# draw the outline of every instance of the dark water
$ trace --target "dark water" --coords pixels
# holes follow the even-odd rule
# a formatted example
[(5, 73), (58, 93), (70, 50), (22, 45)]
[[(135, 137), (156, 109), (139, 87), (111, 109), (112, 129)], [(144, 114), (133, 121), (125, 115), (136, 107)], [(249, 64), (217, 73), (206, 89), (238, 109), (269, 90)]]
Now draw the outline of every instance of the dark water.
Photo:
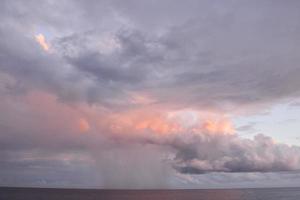
[(116, 200), (120, 199), (125, 200), (193, 200), (300, 200), (300, 188), (252, 189), (245, 189), (203, 190), (137, 190), (139, 191), (131, 190), (98, 190), (64, 189), (49, 189), (17, 188), (0, 188), (0, 200), (72, 200)]

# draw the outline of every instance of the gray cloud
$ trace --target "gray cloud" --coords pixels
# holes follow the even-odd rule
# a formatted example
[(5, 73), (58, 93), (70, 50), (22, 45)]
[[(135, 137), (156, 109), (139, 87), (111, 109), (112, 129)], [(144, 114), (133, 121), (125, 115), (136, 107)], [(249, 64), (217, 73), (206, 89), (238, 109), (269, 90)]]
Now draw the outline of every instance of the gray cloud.
[(253, 139), (249, 139), (243, 138), (238, 135), (210, 134), (212, 133), (203, 132), (193, 133), (184, 133), (157, 138), (157, 137), (146, 136), (139, 139), (138, 142), (154, 144), (160, 146), (169, 147), (170, 155), (168, 162), (178, 173), (185, 174), (203, 174), (215, 172), (234, 173), (254, 173), (259, 172), (263, 173), (270, 172), (298, 172), (300, 169), (300, 148), (297, 146), (291, 146), (286, 144), (275, 142), (271, 137), (261, 134), (255, 135)]
[[(68, 2), (75, 9), (75, 15), (84, 15), (77, 23), (78, 26), (82, 25), (81, 31), (71, 25), (71, 29), (57, 33), (61, 26), (68, 22), (69, 16), (64, 18), (65, 4), (59, 5), (47, 3), (35, 5), (33, 2), (25, 6), (20, 2), (16, 2), (16, 11), (11, 11), (13, 5), (6, 1), (3, 14), (7, 23), (1, 27), (1, 70), (23, 80), (23, 84), (43, 87), (48, 89), (63, 99), (85, 101), (92, 103), (113, 104), (126, 95), (128, 91), (147, 91), (161, 102), (171, 102), (175, 99), (178, 104), (203, 107), (208, 106), (223, 109), (222, 104), (232, 105), (240, 105), (258, 103), (266, 103), (299, 96), (299, 75), (297, 43), (299, 35), (299, 24), (295, 23), (298, 13), (295, 9), (297, 5), (282, 5), (277, 2), (273, 4), (271, 10), (268, 4), (261, 4), (259, 10), (254, 2), (241, 5), (237, 2), (223, 3), (212, 3), (202, 2), (198, 7), (207, 6), (207, 12), (193, 11), (194, 1), (182, 7), (184, 16), (178, 24), (175, 20), (177, 15), (175, 11), (180, 8), (179, 4), (172, 4), (174, 20), (161, 12), (161, 16), (167, 21), (158, 21), (152, 33), (140, 24), (149, 22), (150, 13), (130, 12), (127, 5), (112, 2), (110, 6), (106, 3), (91, 2), (89, 6), (84, 6), (80, 3)], [(56, 53), (47, 55), (41, 51), (33, 39), (28, 36), (34, 32), (28, 32), (18, 20), (18, 16), (13, 12), (24, 15), (23, 20), (37, 29), (46, 30), (55, 30), (50, 37)], [(115, 40), (121, 48), (106, 54), (101, 53), (98, 43), (102, 41), (104, 31)], [(102, 22), (106, 22), (110, 16), (115, 16), (110, 20), (120, 25), (115, 28), (108, 25), (95, 22), (96, 10), (103, 6), (104, 11)], [(34, 12), (29, 14), (30, 8), (55, 6), (59, 7), (56, 14), (45, 12)], [(134, 25), (125, 24), (116, 20), (126, 16)], [(131, 2), (135, 7), (143, 6), (136, 2)], [(284, 12), (280, 19), (276, 12)], [(92, 23), (96, 26), (92, 29), (87, 25)], [(183, 94), (178, 97), (177, 93), (178, 89)], [(35, 19), (42, 19), (48, 23), (44, 23)], [(163, 6), (170, 5), (164, 1)], [(169, 25), (164, 27), (168, 20)], [(60, 18), (64, 19), (57, 23)]]
[(265, 172), (288, 171), (299, 170), (300, 164), (299, 147), (293, 147), (283, 144), (277, 144), (269, 137), (260, 134), (255, 136), (253, 140), (240, 138), (236, 136), (218, 136), (206, 135), (200, 134), (202, 135), (193, 135), (190, 139), (183, 138), (179, 141), (171, 143), (171, 146), (176, 149), (176, 155), (174, 159), (174, 168), (178, 170), (180, 173), (195, 174), (200, 174), (210, 172)]
[[(299, 170), (299, 148), (272, 142), (271, 138), (261, 135), (256, 136), (253, 140), (232, 136), (187, 133), (157, 140), (147, 136), (125, 139), (114, 136), (106, 126), (94, 134), (81, 136), (62, 128), (59, 119), (50, 127), (46, 124), (59, 116), (45, 116), (35, 110), (22, 98), (31, 92), (43, 91), (52, 95), (64, 106), (73, 108), (83, 104), (93, 108), (101, 107), (100, 122), (107, 114), (137, 107), (129, 100), (132, 93), (145, 93), (155, 100), (153, 104), (158, 107), (193, 108), (197, 110), (211, 109), (229, 111), (249, 106), (263, 108), (274, 105), (279, 102), (299, 98), (300, 92), (299, 44), (300, 38), (299, 10), (300, 4), (296, 1), (283, 2), (277, 1), (249, 1), (245, 2), (233, 1), (150, 1), (88, 1), (4, 1), (0, 1), (0, 99), (0, 146), (1, 152), (0, 179), (2, 183), (10, 181), (12, 185), (30, 183), (34, 185), (65, 185), (83, 180), (85, 186), (98, 185), (110, 187), (135, 186), (147, 187), (164, 186), (170, 184), (169, 173), (175, 173), (169, 166), (181, 174), (201, 174), (211, 172), (268, 172)], [(42, 33), (50, 45), (51, 52), (44, 52), (33, 36)], [(66, 163), (61, 154), (72, 157), (71, 163)], [(102, 172), (89, 183), (94, 175), (87, 171)], [(31, 178), (40, 176), (46, 172), (45, 179)], [(116, 147), (119, 141), (123, 141), (121, 149)], [(77, 155), (84, 157), (83, 161), (75, 159)], [(73, 119), (73, 112), (64, 119)], [(136, 174), (132, 173), (132, 166), (136, 166)], [(84, 164), (90, 158), (94, 163)], [(24, 159), (33, 155), (37, 156), (29, 160)], [(167, 159), (160, 152), (172, 157)], [(54, 113), (62, 113), (59, 107)], [(127, 158), (134, 164), (128, 164)], [(18, 170), (24, 168), (24, 174)], [(84, 116), (84, 111), (77, 111)], [(40, 159), (46, 155), (47, 159)], [(14, 181), (10, 177), (17, 177)], [(81, 171), (85, 172), (76, 176)]]

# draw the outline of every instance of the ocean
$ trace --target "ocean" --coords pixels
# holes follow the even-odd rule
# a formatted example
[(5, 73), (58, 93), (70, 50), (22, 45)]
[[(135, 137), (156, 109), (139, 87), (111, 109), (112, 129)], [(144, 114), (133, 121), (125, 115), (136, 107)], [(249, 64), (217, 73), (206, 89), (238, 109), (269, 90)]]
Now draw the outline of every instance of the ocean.
[(59, 189), (25, 188), (12, 188), (4, 187), (0, 189), (0, 200), (120, 200), (191, 200), (300, 200), (300, 188), (279, 188), (257, 189), (212, 189), (190, 190), (118, 190), (84, 189)]

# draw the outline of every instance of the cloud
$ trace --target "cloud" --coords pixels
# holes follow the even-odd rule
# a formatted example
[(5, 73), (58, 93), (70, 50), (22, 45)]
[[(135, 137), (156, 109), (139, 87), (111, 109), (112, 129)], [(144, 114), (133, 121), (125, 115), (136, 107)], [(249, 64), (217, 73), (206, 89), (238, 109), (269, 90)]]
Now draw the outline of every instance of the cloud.
[(88, 121), (83, 118), (80, 118), (79, 120), (79, 124), (78, 124), (80, 132), (86, 132), (90, 130), (90, 126), (88, 122)]
[[(13, 184), (22, 183), (53, 185), (66, 185), (76, 182), (86, 186), (97, 185), (112, 187), (153, 187), (177, 183), (176, 174), (182, 177), (199, 174), (203, 177), (211, 177), (220, 182), (227, 180), (227, 176), (240, 176), (230, 172), (269, 172), (294, 171), (299, 169), (299, 148), (277, 143), (267, 136), (259, 135), (250, 140), (238, 136), (240, 130), (256, 130), (248, 125), (236, 130), (230, 119), (245, 113), (257, 113), (284, 101), (293, 101), (300, 96), (299, 40), (299, 2), (292, 3), (249, 1), (245, 2), (231, 1), (165, 1), (143, 2), (132, 0), (125, 3), (121, 1), (49, 1), (0, 1), (0, 99), (0, 131), (1, 167), (5, 168), (0, 177), (2, 184), (17, 177)], [(215, 172), (228, 174), (216, 179)], [(40, 46), (45, 50), (52, 53), (42, 52)], [(40, 181), (32, 177), (43, 177)], [(69, 174), (65, 169), (71, 169)]]
[[(31, 24), (35, 29), (56, 30), (49, 33), (51, 37), (51, 48), (55, 49), (55, 55), (42, 55), (27, 36), (34, 34), (27, 30), (16, 20), (16, 16), (2, 12), (7, 22), (7, 27), (1, 29), (2, 38), (1, 42), (2, 64), (1, 70), (11, 74), (17, 79), (22, 79), (26, 87), (38, 85), (54, 93), (62, 99), (68, 101), (82, 101), (115, 107), (129, 103), (119, 99), (126, 99), (130, 93), (145, 92), (162, 104), (171, 104), (182, 107), (190, 106), (202, 109), (208, 108), (223, 110), (229, 110), (244, 107), (254, 107), (261, 104), (267, 105), (298, 96), (299, 75), (297, 48), (294, 41), (298, 40), (297, 24), (291, 23), (298, 13), (293, 10), (277, 20), (276, 10), (286, 11), (288, 6), (282, 6), (277, 3), (273, 5), (271, 10), (267, 5), (262, 5), (255, 16), (252, 11), (256, 9), (256, 5), (252, 3), (245, 5), (231, 2), (227, 4), (219, 3), (214, 7), (206, 2), (198, 3), (192, 1), (184, 6), (177, 2), (173, 5), (174, 13), (170, 11), (174, 17), (177, 15), (175, 11), (183, 6), (185, 11), (181, 23), (176, 23), (163, 12), (159, 14), (166, 19), (170, 25), (164, 27), (164, 22), (159, 20), (152, 32), (140, 24), (149, 22), (149, 17), (147, 13), (128, 12), (128, 5), (120, 4), (113, 2), (108, 6), (106, 2), (103, 7), (112, 6), (111, 11), (105, 10), (102, 25), (95, 22), (97, 14), (93, 8), (99, 8), (98, 3), (93, 2), (88, 6), (69, 2), (69, 6), (73, 8), (76, 16), (82, 13), (89, 13), (76, 22), (72, 30), (56, 31), (70, 22), (74, 23), (64, 11), (68, 9), (65, 4), (59, 5), (56, 14), (36, 12), (37, 18), (45, 19), (47, 23), (42, 25), (40, 21), (32, 20), (35, 16), (29, 12), (30, 8), (38, 8), (30, 4), (25, 6), (20, 2), (14, 3), (25, 9), (24, 24)], [(130, 26), (117, 21), (121, 17), (131, 20), (134, 26)], [(206, 6), (208, 11), (200, 13), (193, 10), (193, 6), (198, 7)], [(109, 20), (120, 26), (112, 27), (108, 25)], [(133, 6), (142, 6), (138, 2), (132, 1)], [(45, 3), (41, 7), (56, 6)], [(95, 23), (94, 28), (90, 28), (89, 23)], [(39, 41), (42, 41), (42, 35), (39, 35)], [(166, 1), (162, 6), (169, 6)], [(57, 17), (63, 19), (59, 23)], [(16, 9), (17, 13), (23, 11)], [(83, 27), (79, 31), (78, 26)]]
[(200, 174), (212, 172), (268, 172), (291, 171), (299, 170), (300, 166), (300, 158), (299, 156), (300, 148), (274, 142), (272, 138), (260, 134), (255, 136), (254, 139), (244, 139), (234, 135), (222, 135), (201, 134), (197, 135), (183, 135), (168, 142), (167, 145), (170, 145), (175, 150), (176, 154), (173, 160), (173, 167), (179, 172), (185, 174)]
[[(272, 138), (262, 135), (258, 135), (253, 139), (245, 139), (232, 132), (228, 133), (223, 124), (231, 124), (230, 120), (212, 113), (210, 117), (208, 113), (201, 115), (191, 111), (180, 111), (166, 115), (164, 110), (140, 110), (119, 112), (112, 112), (104, 109), (76, 103), (72, 105), (57, 100), (54, 95), (36, 92), (23, 96), (8, 96), (3, 99), (1, 110), (9, 114), (0, 118), (2, 130), (10, 134), (1, 134), (1, 161), (3, 169), (2, 177), (6, 177), (12, 185), (17, 184), (8, 178), (11, 174), (18, 173), (17, 183), (30, 186), (42, 185), (49, 186), (73, 186), (119, 188), (145, 188), (168, 187), (172, 185), (176, 174), (187, 175), (203, 175), (219, 172), (233, 173), (238, 172), (256, 173), (279, 172), (285, 171), (296, 172), (300, 168), (299, 147), (294, 147), (274, 142)], [(83, 122), (84, 129), (88, 122), (88, 134), (81, 134), (80, 122)], [(209, 120), (217, 127), (212, 129), (206, 125)], [(65, 174), (63, 168), (73, 169)], [(23, 173), (17, 172), (19, 168), (23, 168)], [(194, 176), (188, 183), (193, 182)], [(75, 181), (78, 185), (71, 183)], [(217, 179), (213, 184), (217, 184)]]
[(50, 45), (47, 43), (45, 38), (43, 34), (39, 34), (35, 35), (35, 38), (36, 40), (45, 51), (49, 51)]

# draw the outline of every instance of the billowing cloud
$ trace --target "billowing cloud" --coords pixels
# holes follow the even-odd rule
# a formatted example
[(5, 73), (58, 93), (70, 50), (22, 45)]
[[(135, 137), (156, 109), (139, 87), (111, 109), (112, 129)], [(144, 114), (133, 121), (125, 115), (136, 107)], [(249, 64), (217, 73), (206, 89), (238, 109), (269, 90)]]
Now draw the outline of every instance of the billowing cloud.
[(282, 103), (297, 102), (300, 96), (299, 39), (299, 3), (295, 1), (287, 3), (266, 1), (247, 1), (242, 3), (237, 1), (160, 1), (143, 2), (136, 0), (125, 2), (117, 0), (109, 1), (25, 1), (4, 1), (0, 1), (0, 150), (0, 184), (39, 186), (67, 186), (76, 182), (78, 186), (125, 187), (134, 188), (180, 186), (186, 181), (202, 185), (200, 181), (225, 184), (230, 177), (240, 183), (246, 180), (261, 180), (256, 173), (266, 172), (262, 176), (282, 177), (282, 171), (297, 173), (299, 169), (299, 147), (276, 142), (270, 136), (272, 132), (249, 137), (241, 137), (238, 132), (246, 129), (252, 134), (257, 134), (256, 123), (248, 123), (252, 126), (235, 126), (235, 119), (242, 116), (247, 117), (277, 106)]
[[(29, 31), (19, 23), (15, 16), (7, 13), (10, 9), (8, 2), (2, 7), (7, 9), (2, 13), (7, 21), (7, 26), (1, 30), (1, 43), (3, 59), (3, 70), (13, 75), (18, 79), (22, 78), (31, 85), (39, 85), (44, 88), (50, 90), (62, 99), (70, 101), (85, 101), (91, 103), (98, 103), (110, 106), (123, 106), (129, 104), (122, 99), (129, 99), (131, 93), (145, 92), (159, 103), (171, 104), (182, 107), (191, 106), (203, 109), (208, 107), (223, 110), (241, 109), (241, 106), (247, 107), (255, 105), (268, 105), (272, 102), (276, 102), (299, 96), (298, 83), (299, 72), (297, 51), (298, 31), (297, 24), (293, 23), (293, 19), (297, 18), (297, 11), (289, 10), (287, 5), (282, 5), (278, 2), (273, 4), (271, 9), (266, 5), (262, 5), (258, 11), (254, 3), (241, 4), (237, 2), (225, 3), (219, 2), (217, 8), (204, 1), (198, 3), (192, 1), (184, 6), (184, 16), (179, 23), (171, 20), (164, 13), (160, 13), (170, 25), (166, 26), (160, 19), (151, 33), (141, 24), (149, 22), (146, 14), (129, 12), (127, 5), (112, 2), (110, 6), (103, 2), (103, 8), (114, 7), (111, 13), (106, 10), (99, 24), (95, 8), (100, 8), (95, 1), (88, 6), (70, 2), (69, 6), (44, 3), (41, 7), (54, 6), (59, 7), (56, 14), (37, 12), (38, 18), (45, 19), (48, 23), (44, 24), (39, 21), (33, 20), (31, 15), (23, 18), (24, 26), (29, 24), (35, 29), (47, 30), (52, 39), (52, 48), (57, 52), (53, 55), (41, 55), (31, 39), (34, 34)], [(81, 16), (76, 23), (64, 16), (68, 7), (73, 7), (74, 16)], [(30, 4), (25, 5), (18, 1), (19, 7), (26, 11), (35, 6)], [(49, 46), (41, 33), (38, 37), (44, 47)], [(278, 19), (277, 10), (288, 11), (287, 14)], [(70, 27), (68, 19), (75, 24), (72, 31), (62, 27)], [(180, 6), (175, 6), (171, 16), (175, 17)], [(194, 11), (193, 7), (206, 8), (206, 12)], [(122, 22), (119, 18), (131, 21), (133, 25)], [(110, 21), (115, 22), (116, 26), (110, 26)], [(61, 16), (61, 21), (57, 23), (57, 16)], [(165, 7), (169, 4), (165, 2), (160, 6)], [(89, 27), (89, 23), (94, 23), (94, 28)], [(25, 11), (16, 9), (19, 14)], [(251, 10), (256, 10), (255, 16)], [(132, 14), (137, 17), (132, 20)], [(81, 30), (76, 30), (81, 24)], [(138, 6), (138, 2), (132, 4)], [(23, 72), (25, 67), (27, 72)], [(90, 13), (85, 15), (81, 13)]]
[(292, 171), (300, 169), (300, 159), (299, 155), (300, 149), (299, 147), (293, 147), (283, 144), (276, 144), (272, 138), (260, 134), (255, 136), (253, 140), (249, 139), (244, 139), (234, 136), (216, 136), (204, 134), (204, 135), (187, 136), (188, 139), (181, 139), (182, 141), (175, 141), (170, 144), (176, 151), (176, 155), (174, 159), (174, 168), (181, 173), (194, 174), (199, 174), (211, 172), (267, 172)]

